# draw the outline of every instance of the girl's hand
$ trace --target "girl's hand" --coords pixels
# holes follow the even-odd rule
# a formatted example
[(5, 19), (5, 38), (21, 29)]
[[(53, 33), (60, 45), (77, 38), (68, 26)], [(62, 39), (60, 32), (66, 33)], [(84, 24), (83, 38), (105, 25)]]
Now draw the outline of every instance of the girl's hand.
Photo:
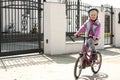
[(73, 37), (76, 38), (77, 36), (75, 33)]
[(95, 36), (93, 36), (93, 40), (96, 41), (97, 37)]

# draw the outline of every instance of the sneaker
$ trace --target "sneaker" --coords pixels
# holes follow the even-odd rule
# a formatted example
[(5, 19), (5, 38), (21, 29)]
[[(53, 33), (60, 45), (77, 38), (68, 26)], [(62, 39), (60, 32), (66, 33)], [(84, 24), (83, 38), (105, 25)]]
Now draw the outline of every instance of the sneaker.
[(79, 54), (82, 58), (83, 54), (81, 51)]
[(95, 60), (97, 59), (97, 54), (95, 53), (92, 54), (92, 59)]
[(93, 54), (97, 53), (97, 51), (92, 51)]
[(86, 60), (83, 60), (82, 68), (85, 69), (87, 63)]
[(94, 44), (96, 47), (98, 44), (98, 40), (96, 40)]

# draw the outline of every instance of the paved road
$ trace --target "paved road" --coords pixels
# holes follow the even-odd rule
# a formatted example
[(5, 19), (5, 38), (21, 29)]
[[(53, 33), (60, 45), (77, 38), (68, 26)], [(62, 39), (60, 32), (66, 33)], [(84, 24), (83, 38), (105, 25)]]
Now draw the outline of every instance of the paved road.
[[(39, 55), (36, 53), (34, 54), (25, 55), (19, 56), (12, 56), (11, 58), (5, 57), (1, 58), (0, 65), (0, 80), (74, 80), (73, 72), (74, 64), (75, 61), (78, 56), (78, 54), (74, 54), (60, 55), (51, 56), (47, 55)], [(79, 80), (120, 80), (120, 75), (119, 77), (120, 69), (119, 71), (120, 65), (120, 48), (109, 48), (104, 50), (100, 50), (102, 53), (103, 59), (103, 63), (101, 68), (98, 74), (93, 74), (90, 68), (88, 68), (84, 69), (82, 73), (82, 77), (79, 78)]]

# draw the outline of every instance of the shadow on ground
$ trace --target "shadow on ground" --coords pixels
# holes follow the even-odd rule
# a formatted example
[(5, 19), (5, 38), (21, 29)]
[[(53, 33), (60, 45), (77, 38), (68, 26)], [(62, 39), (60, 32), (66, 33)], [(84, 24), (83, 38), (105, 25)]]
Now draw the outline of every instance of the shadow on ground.
[(7, 69), (12, 68), (23, 67), (27, 66), (40, 65), (45, 64), (43, 65), (48, 64), (56, 63), (59, 64), (65, 64), (74, 63), (76, 59), (73, 55), (73, 54), (55, 55), (49, 56), (51, 55), (46, 55), (42, 54), (44, 55), (34, 54), (29, 54), (27, 55), (18, 55), (12, 56), (0, 57), (0, 69)]
[(59, 64), (65, 64), (74, 63), (76, 59), (79, 55), (76, 53), (72, 54), (68, 54), (58, 55), (51, 55), (53, 56), (48, 55), (49, 58), (53, 61)]
[(113, 56), (120, 55), (120, 48), (116, 48), (112, 47), (110, 48), (106, 48), (102, 50), (100, 50), (101, 53), (106, 56)]
[(98, 74), (88, 75), (83, 75), (77, 80), (106, 80), (108, 77), (108, 75), (104, 73), (96, 73)]
[[(48, 64), (56, 63), (59, 64), (66, 64), (75, 63), (75, 61), (79, 55), (78, 53), (70, 54), (51, 55), (40, 55), (39, 53), (35, 53), (33, 54), (22, 55), (12, 56), (0, 57), (0, 69), (5, 69), (18, 67), (31, 66), (35, 65)], [(113, 56), (120, 55), (120, 48), (110, 48), (101, 50), (99, 51), (103, 54), (103, 58), (105, 56)]]
[(0, 69), (7, 69), (12, 68), (23, 67), (36, 65), (49, 64), (53, 63), (53, 61), (45, 55), (33, 54), (29, 54), (25, 55), (18, 55), (10, 56), (0, 57)]

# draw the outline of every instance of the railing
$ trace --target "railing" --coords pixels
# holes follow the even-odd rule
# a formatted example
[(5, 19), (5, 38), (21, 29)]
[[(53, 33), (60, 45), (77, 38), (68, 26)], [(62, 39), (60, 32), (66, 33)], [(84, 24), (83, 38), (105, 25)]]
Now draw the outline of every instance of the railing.
[(41, 28), (43, 24), (41, 23), (43, 18), (40, 17), (43, 17), (43, 0), (1, 0), (0, 3), (1, 5), (0, 10), (1, 10), (0, 12), (2, 16), (3, 17), (0, 17), (0, 49), (0, 56), (14, 54), (29, 52), (39, 52), (44, 49), (41, 48), (42, 35), (43, 35)]
[(67, 18), (66, 16), (67, 21), (67, 25), (66, 36), (73, 35), (79, 28), (88, 18), (88, 13), (87, 12), (92, 6), (88, 4), (82, 3), (80, 0), (74, 1), (75, 0), (71, 1), (67, 0), (66, 3), (66, 14)]
[(79, 28), (86, 20), (87, 18), (88, 20), (88, 13), (87, 12), (92, 6), (89, 5), (81, 2), (80, 0), (76, 1), (66, 1), (66, 14), (67, 18), (66, 16), (67, 22), (67, 31), (65, 32), (72, 33), (76, 32)]

